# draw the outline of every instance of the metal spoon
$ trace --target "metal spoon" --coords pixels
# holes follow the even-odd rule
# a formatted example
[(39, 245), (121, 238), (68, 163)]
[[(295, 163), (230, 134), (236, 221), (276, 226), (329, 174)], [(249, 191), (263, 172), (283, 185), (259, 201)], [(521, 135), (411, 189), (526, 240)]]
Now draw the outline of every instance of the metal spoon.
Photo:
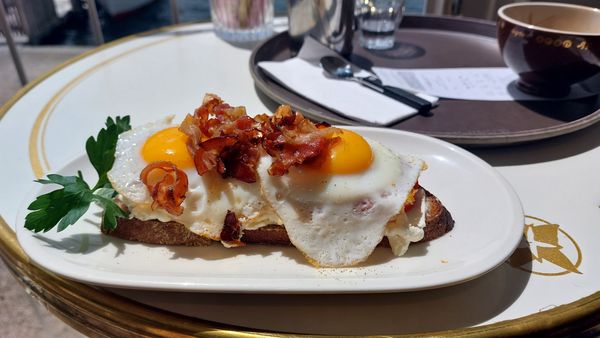
[(369, 77), (355, 77), (351, 65), (343, 59), (335, 56), (325, 56), (320, 59), (320, 62), (323, 68), (327, 73), (336, 78), (350, 80), (360, 83), (360, 84), (417, 109), (421, 113), (425, 113), (432, 109), (432, 103), (424, 99), (405, 90), (395, 87), (382, 85), (377, 78), (373, 76)]

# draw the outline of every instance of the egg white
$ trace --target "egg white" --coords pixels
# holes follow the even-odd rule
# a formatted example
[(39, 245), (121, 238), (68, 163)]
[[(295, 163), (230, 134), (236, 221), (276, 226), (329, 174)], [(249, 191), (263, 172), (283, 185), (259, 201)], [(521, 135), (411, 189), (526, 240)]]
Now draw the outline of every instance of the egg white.
[(281, 222), (270, 206), (263, 198), (259, 184), (246, 183), (233, 179), (224, 179), (217, 173), (213, 171), (201, 176), (197, 174), (195, 168), (182, 169), (188, 177), (188, 190), (183, 204), (183, 213), (177, 216), (170, 214), (161, 208), (152, 208), (153, 200), (145, 185), (140, 179), (140, 173), (148, 164), (142, 157), (141, 151), (146, 140), (158, 131), (174, 126), (172, 122), (173, 116), (135, 128), (120, 135), (117, 145), (114, 165), (107, 175), (114, 189), (120, 194), (120, 198), (129, 209), (132, 216), (141, 220), (149, 220), (156, 219), (163, 222), (174, 221), (182, 224), (196, 234), (216, 240), (220, 240), (220, 234), (223, 227), (225, 217), (228, 210), (235, 212), (243, 229), (254, 229), (269, 224)]
[[(372, 252), (385, 234), (387, 224), (403, 211), (403, 205), (425, 165), (423, 161), (409, 156), (396, 155), (377, 142), (367, 140), (373, 152), (374, 159), (369, 168), (361, 173), (345, 175), (329, 175), (301, 168), (291, 168), (289, 174), (282, 176), (269, 176), (267, 170), (273, 161), (268, 157), (261, 158), (259, 169), (263, 194), (282, 220), (291, 241), (315, 265), (323, 267), (337, 267), (354, 265), (365, 260)], [(390, 232), (390, 236), (401, 236), (408, 241), (420, 240), (423, 236), (422, 230), (419, 238), (416, 227), (407, 227), (405, 222), (398, 222)], [(410, 231), (400, 231), (405, 228)]]
[(407, 212), (402, 211), (390, 219), (386, 226), (385, 233), (393, 253), (397, 256), (401, 256), (405, 254), (409, 247), (410, 243), (420, 241), (424, 236), (424, 229), (426, 225), (426, 217), (428, 209), (428, 205), (426, 202), (426, 196), (425, 192), (421, 187), (415, 195), (415, 202), (412, 208)]

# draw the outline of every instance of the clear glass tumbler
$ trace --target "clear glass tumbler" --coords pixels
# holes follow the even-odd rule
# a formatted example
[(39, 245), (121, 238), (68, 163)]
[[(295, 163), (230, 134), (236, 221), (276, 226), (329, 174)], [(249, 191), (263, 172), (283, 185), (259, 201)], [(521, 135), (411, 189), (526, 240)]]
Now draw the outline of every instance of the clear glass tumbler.
[(393, 48), (395, 41), (395, 31), (398, 27), (402, 18), (404, 10), (404, 0), (357, 0), (356, 11), (359, 27), (359, 39), (360, 43), (363, 48), (379, 50)]
[(274, 9), (273, 0), (210, 0), (211, 18), (214, 28), (216, 34), (223, 39), (229, 41), (256, 41), (264, 39), (273, 34), (273, 17)]

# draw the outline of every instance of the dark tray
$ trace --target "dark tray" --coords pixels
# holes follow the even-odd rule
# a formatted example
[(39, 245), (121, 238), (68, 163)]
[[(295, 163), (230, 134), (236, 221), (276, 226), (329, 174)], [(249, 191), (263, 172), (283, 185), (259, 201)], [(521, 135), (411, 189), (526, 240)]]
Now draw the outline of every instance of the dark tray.
[[(600, 95), (574, 100), (544, 101), (476, 101), (443, 99), (430, 116), (417, 115), (389, 127), (437, 137), (453, 143), (468, 146), (487, 146), (511, 144), (539, 140), (572, 132), (591, 125), (600, 119)], [(460, 18), (423, 16), (405, 16), (396, 35), (396, 46), (390, 50), (376, 52), (362, 49), (355, 38), (353, 54), (349, 56), (350, 61), (364, 68), (379, 66), (398, 68), (492, 67), (505, 66), (500, 55), (496, 39), (496, 28), (493, 22)], [(292, 57), (289, 37), (286, 31), (266, 41), (253, 51), (250, 61), (250, 69), (257, 87), (276, 102), (289, 104), (306, 115), (316, 120), (345, 125), (357, 125), (361, 123), (343, 117), (286, 89), (267, 76), (256, 64), (261, 61), (282, 61)], [(587, 87), (600, 94), (600, 75), (586, 81)]]

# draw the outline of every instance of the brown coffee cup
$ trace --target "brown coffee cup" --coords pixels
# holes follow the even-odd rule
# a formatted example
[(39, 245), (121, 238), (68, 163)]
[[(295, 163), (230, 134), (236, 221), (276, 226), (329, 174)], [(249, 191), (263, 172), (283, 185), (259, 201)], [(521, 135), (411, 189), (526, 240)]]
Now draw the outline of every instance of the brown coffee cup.
[(498, 10), (498, 41), (504, 62), (520, 76), (516, 86), (527, 93), (542, 96), (564, 96), (569, 93), (571, 85), (584, 80), (600, 72), (600, 9), (570, 4), (542, 2), (507, 4)]

